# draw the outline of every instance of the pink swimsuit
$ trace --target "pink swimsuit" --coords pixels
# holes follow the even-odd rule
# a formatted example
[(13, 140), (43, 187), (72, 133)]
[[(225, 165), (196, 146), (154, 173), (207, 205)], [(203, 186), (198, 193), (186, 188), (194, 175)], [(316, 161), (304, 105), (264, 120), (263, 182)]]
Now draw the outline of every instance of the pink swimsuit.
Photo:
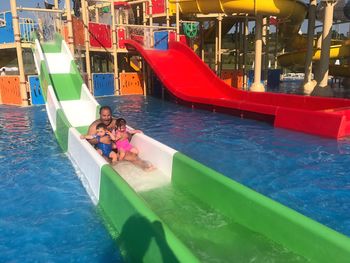
[(122, 139), (124, 140), (120, 140), (116, 141), (116, 145), (118, 150), (124, 150), (125, 152), (130, 151), (133, 147), (129, 142), (129, 140), (127, 139)]

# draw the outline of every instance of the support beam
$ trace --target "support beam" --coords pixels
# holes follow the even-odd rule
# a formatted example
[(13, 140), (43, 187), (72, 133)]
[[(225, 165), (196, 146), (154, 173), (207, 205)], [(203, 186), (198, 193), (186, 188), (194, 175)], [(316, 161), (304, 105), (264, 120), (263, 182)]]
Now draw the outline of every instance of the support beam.
[(264, 92), (265, 90), (264, 86), (261, 82), (261, 75), (262, 55), (262, 21), (263, 19), (262, 15), (257, 14), (256, 18), (255, 37), (255, 50), (254, 71), (254, 81), (251, 87), (250, 86), (250, 91), (259, 92)]
[(217, 53), (218, 59), (217, 61), (218, 65), (218, 69), (217, 74), (220, 78), (221, 77), (222, 65), (222, 23), (223, 17), (222, 19), (222, 14), (219, 14), (217, 20), (218, 18), (218, 42)]
[(22, 50), (20, 35), (19, 19), (18, 17), (16, 5), (17, 5), (16, 0), (11, 0), (10, 3), (11, 7), (11, 11), (13, 23), (13, 27), (15, 40), (16, 50), (20, 77), (19, 79), (20, 83), (19, 87), (20, 89), (21, 102), (21, 106), (27, 106), (29, 105), (27, 93), (26, 82), (24, 68)]
[(247, 85), (248, 79), (247, 74), (247, 62), (248, 44), (248, 36), (249, 32), (248, 23), (248, 18), (245, 18), (244, 23), (244, 28), (243, 47), (243, 85), (243, 89), (246, 90), (248, 89), (248, 83)]
[(68, 45), (73, 57), (74, 57), (74, 46), (73, 29), (72, 21), (71, 6), (71, 0), (65, 0), (66, 10), (67, 19), (68, 35)]
[(117, 47), (116, 20), (115, 15), (115, 11), (114, 2), (115, 1), (111, 0), (111, 6), (112, 26), (112, 47), (113, 51), (114, 67), (114, 83), (115, 93), (116, 95), (120, 95), (119, 82), (119, 71), (118, 64)]
[(176, 41), (179, 41), (180, 39), (180, 8), (179, 1), (176, 1)]
[(328, 85), (329, 67), (329, 63), (330, 59), (329, 56), (331, 41), (332, 27), (334, 7), (336, 2), (335, 0), (331, 0), (322, 2), (325, 7), (325, 11), (323, 24), (322, 41), (321, 53), (320, 57), (319, 66), (319, 77), (317, 80), (317, 87), (313, 90), (312, 95), (319, 96), (334, 96), (330, 86)]
[(316, 81), (312, 82), (312, 64), (313, 48), (315, 24), (316, 18), (316, 14), (317, 0), (310, 0), (309, 8), (308, 13), (308, 18), (307, 47), (307, 51), (305, 59), (305, 66), (304, 77), (303, 88), (304, 94), (309, 95), (313, 90), (316, 84)]
[(82, 16), (84, 27), (84, 36), (85, 50), (85, 54), (86, 70), (88, 78), (88, 87), (90, 91), (92, 94), (94, 93), (92, 85), (91, 69), (90, 54), (90, 48), (89, 33), (88, 29), (89, 21), (89, 17), (88, 13), (87, 4), (86, 0), (81, 0), (82, 10)]

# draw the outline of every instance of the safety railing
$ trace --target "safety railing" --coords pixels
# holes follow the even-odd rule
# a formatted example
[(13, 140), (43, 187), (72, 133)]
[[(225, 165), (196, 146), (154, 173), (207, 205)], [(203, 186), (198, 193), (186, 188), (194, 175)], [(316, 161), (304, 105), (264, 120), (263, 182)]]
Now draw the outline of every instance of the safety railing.
[(30, 18), (20, 18), (19, 20), (19, 24), (21, 37), (21, 41), (25, 43), (32, 42), (34, 41), (33, 34), (37, 29), (38, 31), (38, 23), (34, 22), (34, 20)]
[(125, 39), (131, 39), (137, 42), (142, 45), (146, 48), (154, 48), (157, 43), (155, 40), (154, 36), (154, 32), (164, 31), (175, 32), (176, 28), (175, 27), (157, 26), (134, 25), (133, 25), (122, 25), (118, 27), (121, 28), (121, 27), (125, 29)]

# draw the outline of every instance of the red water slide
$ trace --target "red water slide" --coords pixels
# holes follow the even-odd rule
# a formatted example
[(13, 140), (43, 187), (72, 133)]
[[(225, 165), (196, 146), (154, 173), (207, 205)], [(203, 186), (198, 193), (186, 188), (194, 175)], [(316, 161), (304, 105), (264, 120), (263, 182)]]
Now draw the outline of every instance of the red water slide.
[(285, 128), (307, 133), (334, 138), (340, 138), (350, 135), (350, 100), (346, 99), (299, 96), (301, 95), (280, 94), (265, 92), (262, 93), (239, 90), (228, 85), (219, 79), (210, 69), (192, 50), (182, 43), (176, 42), (170, 42), (168, 50), (145, 49), (142, 45), (132, 40), (125, 40), (125, 44), (129, 51), (138, 51), (151, 67), (160, 80), (173, 96), (180, 102), (189, 105), (215, 111), (228, 113), (243, 117), (259, 119), (271, 121), (275, 127)]

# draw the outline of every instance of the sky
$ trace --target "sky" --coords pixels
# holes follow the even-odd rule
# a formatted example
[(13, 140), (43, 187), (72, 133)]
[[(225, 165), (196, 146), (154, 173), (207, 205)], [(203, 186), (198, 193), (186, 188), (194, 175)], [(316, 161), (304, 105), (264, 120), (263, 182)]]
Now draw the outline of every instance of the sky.
[[(44, 5), (44, 0), (17, 0), (17, 6), (28, 7), (36, 7), (38, 3), (43, 7)], [(0, 0), (1, 1), (1, 5), (0, 10), (3, 11), (10, 11), (10, 0)], [(61, 7), (62, 7), (65, 1), (66, 0), (61, 0), (60, 8)], [(49, 3), (53, 3), (55, 1), (53, 0), (48, 0)]]
[[(39, 3), (42, 8), (44, 5), (44, 0), (17, 0), (17, 6), (28, 7), (36, 7), (38, 3)], [(338, 26), (335, 26), (334, 30), (335, 29), (339, 30), (340, 33), (345, 33), (345, 35), (348, 31), (349, 33), (350, 23), (345, 23), (347, 24), (342, 24)], [(1, 1), (1, 5), (0, 9), (1, 11), (5, 11), (10, 10), (10, 0), (0, 0)], [(307, 21), (302, 24), (301, 31), (304, 33), (308, 32), (307, 31)], [(61, 0), (60, 7), (62, 8), (64, 4), (65, 0)], [(49, 3), (53, 3), (55, 1), (53, 0), (48, 0)], [(315, 30), (317, 31), (321, 31), (322, 29), (323, 28), (319, 28)], [(308, 3), (309, 1), (304, 0), (304, 2)]]

